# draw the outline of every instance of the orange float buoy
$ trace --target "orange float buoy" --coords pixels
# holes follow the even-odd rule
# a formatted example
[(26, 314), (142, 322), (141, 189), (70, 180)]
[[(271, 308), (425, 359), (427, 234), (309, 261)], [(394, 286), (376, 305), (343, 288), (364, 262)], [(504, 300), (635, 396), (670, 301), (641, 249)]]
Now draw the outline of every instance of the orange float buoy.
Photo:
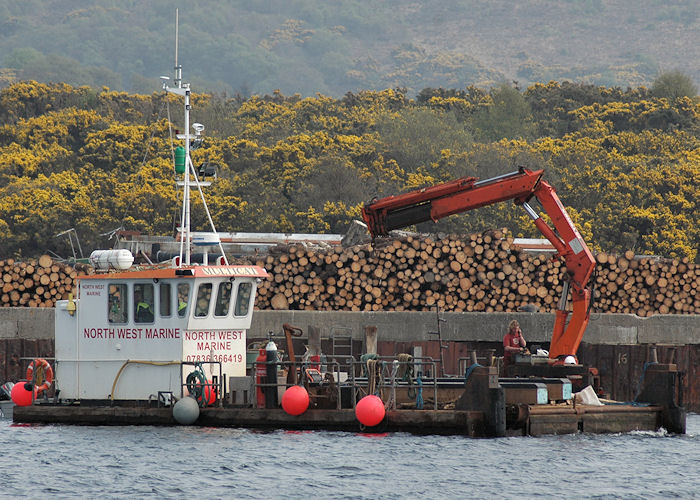
[[(200, 392), (200, 396), (196, 399), (201, 402), (203, 397), (205, 402), (201, 403), (205, 406), (213, 406), (217, 399), (217, 392), (211, 380), (206, 380), (203, 390)], [(199, 383), (197, 385), (201, 387)]]
[(31, 382), (19, 382), (13, 385), (11, 392), (11, 398), (15, 405), (20, 406), (28, 406), (32, 404), (32, 386)]
[(290, 387), (286, 390), (282, 397), (282, 407), (287, 414), (295, 416), (299, 415), (305, 412), (309, 404), (309, 395), (305, 388), (299, 385)]
[(356, 417), (360, 423), (368, 427), (373, 427), (379, 424), (385, 417), (385, 411), (384, 404), (380, 398), (374, 395), (369, 395), (364, 397), (356, 404), (355, 411)]

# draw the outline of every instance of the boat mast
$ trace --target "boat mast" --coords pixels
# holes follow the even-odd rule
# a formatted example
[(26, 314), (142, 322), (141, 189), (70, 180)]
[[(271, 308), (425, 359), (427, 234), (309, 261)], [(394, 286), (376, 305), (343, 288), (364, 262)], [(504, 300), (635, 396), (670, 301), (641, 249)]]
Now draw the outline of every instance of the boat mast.
[(181, 215), (180, 238), (180, 255), (179, 266), (186, 265), (190, 265), (191, 261), (190, 246), (190, 194), (189, 175), (191, 166), (190, 153), (189, 113), (190, 109), (190, 84), (182, 82), (182, 68), (178, 61), (179, 27), (179, 9), (176, 9), (175, 48), (175, 76), (174, 80), (175, 86), (171, 87), (167, 85), (168, 77), (161, 77), (163, 84), (163, 88), (166, 92), (184, 97), (184, 121), (185, 165), (185, 171), (183, 177), (183, 202)]
[[(208, 183), (200, 183), (190, 156), (191, 147), (190, 124), (191, 95), (190, 84), (182, 82), (182, 67), (178, 61), (179, 31), (179, 9), (176, 9), (175, 48), (175, 69), (174, 87), (169, 87), (167, 83), (169, 79), (168, 77), (160, 77), (163, 81), (163, 89), (167, 92), (184, 97), (184, 134), (176, 136), (184, 140), (185, 152), (185, 170), (182, 183), (183, 187), (183, 200), (180, 233), (181, 233), (179, 266), (191, 265), (191, 252), (190, 248), (191, 240), (190, 205), (190, 172), (194, 177), (197, 189), (199, 189), (205, 211), (213, 232), (216, 236), (217, 242), (225, 265), (229, 264), (215, 228), (205, 200), (202, 187)], [(201, 142), (201, 133), (205, 126), (198, 123), (193, 123), (196, 133), (196, 145)]]

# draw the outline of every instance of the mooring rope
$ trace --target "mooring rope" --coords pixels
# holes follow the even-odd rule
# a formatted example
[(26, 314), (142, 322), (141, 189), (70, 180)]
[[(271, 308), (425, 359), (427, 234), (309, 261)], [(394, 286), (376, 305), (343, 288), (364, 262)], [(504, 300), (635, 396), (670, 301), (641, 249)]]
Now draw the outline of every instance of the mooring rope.
[(36, 363), (35, 364), (39, 365), (34, 367), (33, 376), (33, 381), (35, 386), (41, 386), (46, 380), (45, 368), (42, 364)]
[(408, 382), (408, 397), (413, 399), (415, 396), (415, 388), (413, 387), (413, 383), (414, 367), (412, 363), (413, 357), (409, 354), (405, 353), (401, 353), (397, 355), (397, 360), (401, 363), (400, 368), (398, 374), (401, 380)]
[(380, 395), (380, 390), (382, 383), (382, 361), (375, 359), (367, 359), (367, 376), (368, 380), (367, 393), (368, 394)]
[(409, 354), (405, 353), (401, 353), (397, 355), (398, 362), (402, 364), (401, 365), (399, 370), (398, 375), (401, 379), (407, 381), (411, 383), (413, 376), (413, 368), (412, 361), (413, 357)]
[(645, 376), (647, 369), (652, 365), (659, 363), (655, 361), (649, 361), (644, 363), (642, 372), (640, 377), (638, 381), (638, 384), (635, 396), (633, 399), (633, 402), (637, 402), (638, 399), (642, 392), (644, 386), (644, 382)]
[(396, 410), (396, 384), (397, 374), (399, 370), (400, 364), (399, 360), (394, 360), (392, 364), (392, 368), (390, 376), (391, 394), (389, 398), (385, 404), (385, 410)]
[(369, 354), (364, 354), (360, 357), (360, 361), (362, 364), (363, 376), (368, 376), (368, 361), (371, 360), (375, 360), (378, 358), (377, 354), (373, 353), (367, 353)]
[(419, 375), (416, 379), (417, 390), (416, 391), (416, 409), (423, 409), (424, 405), (424, 402), (422, 394), (422, 390), (423, 385), (421, 376)]

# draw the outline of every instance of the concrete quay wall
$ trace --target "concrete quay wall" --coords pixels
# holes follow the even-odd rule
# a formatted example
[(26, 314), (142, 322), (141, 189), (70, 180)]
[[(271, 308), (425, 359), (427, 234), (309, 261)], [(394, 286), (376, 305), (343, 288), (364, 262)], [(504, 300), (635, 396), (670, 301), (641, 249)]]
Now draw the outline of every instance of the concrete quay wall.
[[(288, 323), (305, 330), (311, 325), (321, 328), (321, 337), (330, 338), (333, 333), (342, 336), (350, 335), (356, 340), (363, 340), (365, 326), (376, 326), (378, 339), (403, 342), (437, 340), (430, 332), (437, 331), (437, 314), (433, 312), (327, 312), (305, 311), (266, 311), (255, 312), (249, 338), (265, 337), (269, 331), (281, 336), (281, 324)], [(611, 345), (630, 345), (647, 344), (684, 345), (700, 344), (700, 315), (660, 315), (644, 318), (626, 314), (592, 314), (583, 342), (590, 344)], [(439, 315), (443, 320), (440, 325), (442, 339), (448, 341), (501, 342), (511, 319), (518, 319), (528, 343), (549, 343), (554, 323), (554, 314), (544, 313), (452, 313), (446, 312)]]
[[(270, 330), (278, 336), (282, 335), (282, 324), (289, 323), (306, 331), (309, 325), (321, 328), (321, 337), (328, 338), (335, 333), (341, 336), (351, 336), (356, 340), (363, 340), (365, 326), (376, 326), (379, 340), (402, 342), (436, 340), (430, 332), (437, 331), (437, 316), (435, 312), (355, 312), (279, 311), (264, 310), (255, 312), (248, 338), (265, 338)], [(593, 314), (583, 340), (588, 344), (611, 345), (661, 344), (666, 345), (691, 345), (700, 344), (700, 315), (658, 315), (646, 318), (625, 314)], [(440, 327), (443, 341), (460, 341), (501, 342), (508, 324), (513, 319), (518, 319), (528, 343), (544, 343), (550, 340), (555, 315), (546, 313), (440, 313)], [(0, 339), (24, 339), (29, 340), (54, 339), (54, 308), (0, 308)]]
[(0, 340), (5, 339), (54, 339), (54, 308), (23, 308), (0, 308)]

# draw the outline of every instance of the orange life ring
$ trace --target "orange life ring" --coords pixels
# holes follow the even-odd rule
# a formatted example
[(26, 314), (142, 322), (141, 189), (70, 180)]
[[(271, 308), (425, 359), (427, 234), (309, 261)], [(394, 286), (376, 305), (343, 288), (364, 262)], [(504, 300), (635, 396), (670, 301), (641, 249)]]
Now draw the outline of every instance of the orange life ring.
[[(52, 385), (54, 376), (52, 368), (48, 362), (42, 358), (36, 358), (28, 366), (26, 374), (26, 379), (31, 382), (34, 382), (37, 395), (49, 389)], [(36, 369), (36, 374), (34, 373)]]

